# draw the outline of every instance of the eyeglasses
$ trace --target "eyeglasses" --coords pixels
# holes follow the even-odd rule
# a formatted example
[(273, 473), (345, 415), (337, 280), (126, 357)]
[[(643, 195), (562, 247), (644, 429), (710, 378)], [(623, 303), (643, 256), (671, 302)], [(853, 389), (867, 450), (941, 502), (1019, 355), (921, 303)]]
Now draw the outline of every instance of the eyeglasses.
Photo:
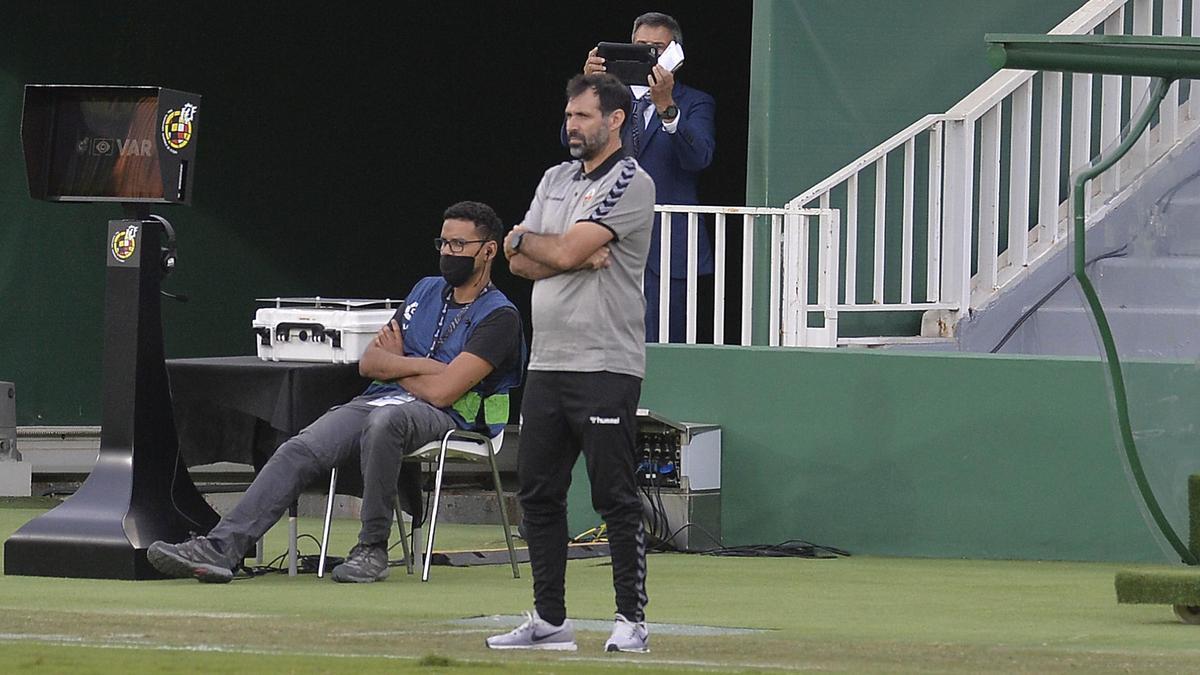
[(474, 240), (452, 239), (447, 239), (439, 237), (434, 239), (435, 250), (441, 252), (447, 245), (452, 253), (459, 253), (463, 252), (465, 245), (473, 243), (483, 243), (489, 241), (489, 239)]
[(659, 42), (645, 41), (639, 41), (634, 44), (642, 45), (651, 46), (656, 48), (658, 54), (662, 54), (666, 50), (669, 45), (664, 43)]

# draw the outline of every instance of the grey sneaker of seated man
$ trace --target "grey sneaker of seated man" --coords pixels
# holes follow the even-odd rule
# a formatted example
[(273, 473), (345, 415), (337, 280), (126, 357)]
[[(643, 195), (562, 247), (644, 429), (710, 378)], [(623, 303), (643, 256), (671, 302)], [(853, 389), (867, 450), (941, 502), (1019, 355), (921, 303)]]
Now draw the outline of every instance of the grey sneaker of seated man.
[(173, 545), (162, 541), (153, 542), (147, 550), (147, 560), (158, 571), (170, 577), (182, 578), (193, 577), (202, 582), (211, 583), (226, 583), (232, 580), (234, 573), (229, 563), (211, 542), (202, 536), (193, 536), (188, 541)]
[(365, 544), (359, 543), (352, 548), (346, 561), (334, 568), (332, 572), (333, 581), (345, 583), (369, 583), (386, 579), (389, 574), (387, 546), (386, 542), (377, 544)]
[(510, 632), (486, 638), (486, 646), (493, 649), (522, 649), (576, 651), (577, 647), (574, 637), (573, 623), (567, 618), (561, 626), (556, 626), (545, 621), (534, 611), (525, 614), (526, 621)]

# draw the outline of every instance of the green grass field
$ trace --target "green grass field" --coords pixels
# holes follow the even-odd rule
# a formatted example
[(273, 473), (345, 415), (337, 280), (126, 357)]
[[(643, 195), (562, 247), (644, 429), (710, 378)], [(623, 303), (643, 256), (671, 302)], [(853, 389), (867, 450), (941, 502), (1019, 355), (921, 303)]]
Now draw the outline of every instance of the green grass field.
[[(427, 585), (396, 567), (386, 583), (347, 587), (311, 576), (271, 575), (215, 587), (188, 580), (137, 582), (0, 576), (0, 670), (7, 673), (109, 673), (546, 672), (813, 670), (844, 672), (1195, 672), (1200, 661), (1200, 627), (1178, 623), (1167, 606), (1117, 606), (1112, 583), (1118, 564), (902, 559), (854, 557), (834, 560), (721, 558), (661, 553), (649, 557), (650, 622), (763, 629), (757, 634), (701, 637), (652, 632), (651, 654), (606, 656), (601, 650), (607, 632), (580, 632), (578, 653), (496, 653), (483, 647), (489, 629), (457, 622), (471, 616), (520, 613), (532, 605), (528, 565), (516, 581), (507, 566), (435, 569)], [(573, 618), (611, 619), (611, 576), (605, 559), (571, 561), (568, 573), (568, 605)], [(440, 526), (438, 549), (502, 545), (496, 526)], [(0, 507), (0, 537), (6, 537), (45, 507), (29, 501)], [(357, 529), (353, 521), (335, 521), (335, 552), (345, 553)], [(279, 526), (268, 536), (267, 554), (285, 550), (285, 529)], [(317, 520), (304, 520), (300, 531), (318, 533)]]

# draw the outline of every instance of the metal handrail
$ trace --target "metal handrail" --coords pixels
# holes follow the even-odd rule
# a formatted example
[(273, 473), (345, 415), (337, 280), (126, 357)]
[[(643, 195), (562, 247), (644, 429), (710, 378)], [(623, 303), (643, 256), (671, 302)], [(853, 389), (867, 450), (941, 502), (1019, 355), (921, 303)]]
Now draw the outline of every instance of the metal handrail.
[[(837, 210), (815, 208), (694, 205), (655, 205), (659, 225), (660, 269), (670, 269), (672, 220), (667, 214), (687, 215), (686, 328), (685, 344), (697, 343), (698, 298), (697, 240), (700, 235), (699, 216), (709, 217), (715, 233), (714, 252), (713, 342), (723, 345), (726, 335), (725, 316), (726, 280), (734, 274), (740, 276), (741, 299), (740, 332), (736, 342), (741, 345), (764, 344), (772, 346), (836, 346), (837, 284), (837, 259), (828, 252), (836, 250)], [(786, 267), (785, 249), (795, 257), (807, 252), (807, 237), (811, 218), (818, 222), (817, 241), (824, 243), (826, 254), (814, 260), (818, 299), (816, 303), (808, 302), (808, 275)], [(659, 276), (659, 342), (668, 342), (670, 307), (670, 275)], [(726, 261), (727, 230), (734, 226), (726, 223), (729, 216), (742, 217), (741, 230), (742, 241), (740, 261)], [(809, 328), (801, 316), (808, 311), (826, 313), (826, 328)], [(768, 256), (760, 261), (764, 246)]]
[[(1061, 73), (1043, 75), (1040, 112), (1034, 105), (1034, 71), (1023, 63), (1010, 61), (1007, 65), (1023, 69), (997, 72), (947, 111), (923, 117), (787, 202), (788, 207), (815, 204), (829, 208), (844, 198), (832, 192), (844, 186), (847, 215), (844, 285), (847, 306), (872, 309), (881, 305), (906, 309), (952, 309), (953, 315), (938, 320), (951, 326), (969, 310), (981, 307), (1065, 245), (1067, 204), (1058, 191), (1059, 181), (1087, 164), (1093, 139), (1091, 75), (1083, 75), (1064, 90)], [(1119, 42), (1128, 22), (1134, 33), (1164, 32), (1169, 36), (1150, 39), (1158, 45), (1178, 44), (1188, 0), (1164, 0), (1157, 30), (1153, 0), (1089, 0), (1051, 30), (1042, 42), (1073, 35), (1072, 42)], [(1106, 209), (1105, 199), (1119, 195), (1146, 168), (1184, 136), (1183, 123), (1200, 116), (1200, 96), (1193, 95), (1182, 111), (1175, 93), (1163, 102), (1159, 139), (1152, 153), (1145, 137), (1120, 173), (1111, 171), (1097, 188), (1104, 199), (1088, 200), (1088, 213), (1099, 213)], [(875, 166), (875, 221), (874, 282), (869, 305), (856, 300), (856, 259), (871, 252), (858, 249), (858, 182)], [(895, 186), (886, 186), (888, 160), (904, 148), (904, 247), (899, 256), (879, 245), (890, 217), (888, 190), (895, 196)], [(923, 259), (913, 259), (913, 180), (925, 180), (911, 173), (915, 143), (930, 154), (928, 206), (920, 206), (927, 219), (927, 252)], [(1120, 128), (1122, 83), (1118, 77), (1104, 75), (1101, 97), (1100, 146), (1114, 143)], [(897, 289), (881, 280), (897, 261), (903, 266), (898, 302), (891, 302)], [(1148, 77), (1134, 77), (1129, 90), (1137, 101), (1146, 89)], [(926, 299), (911, 298), (913, 278), (926, 278)], [(1002, 127), (1011, 119), (1011, 153), (1002, 151)], [(1006, 226), (1000, 220), (1003, 199), (1008, 199), (1008, 240), (999, 238)], [(1074, 103), (1069, 124), (1059, 121), (1068, 99)], [(1072, 152), (1064, 161), (1047, 147), (1061, 148), (1069, 144)], [(1193, 10), (1191, 33), (1200, 33), (1200, 19)], [(1042, 132), (1035, 144), (1030, 133), (1040, 119)], [(1036, 204), (1030, 204), (1031, 184), (1038, 189)], [(1009, 194), (1001, 194), (1001, 182), (1008, 177)], [(978, 272), (972, 276), (971, 264), (978, 258)], [(1040, 161), (1031, 161), (1040, 144)], [(1105, 36), (1090, 35), (1102, 26)]]
[(786, 203), (787, 208), (801, 208), (885, 156), (894, 150), (898, 149), (911, 139), (928, 130), (938, 123), (951, 118), (949, 114), (931, 114), (923, 117), (828, 177)]

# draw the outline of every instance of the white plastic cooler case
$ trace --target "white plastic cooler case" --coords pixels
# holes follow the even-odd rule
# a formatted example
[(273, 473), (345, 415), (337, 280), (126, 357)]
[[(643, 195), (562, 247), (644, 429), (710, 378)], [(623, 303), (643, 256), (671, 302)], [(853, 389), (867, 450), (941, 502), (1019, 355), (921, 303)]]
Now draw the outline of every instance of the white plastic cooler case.
[(252, 325), (256, 336), (257, 354), (261, 360), (339, 363), (356, 363), (380, 328), (393, 317), (401, 301), (370, 299), (336, 299), (313, 297), (309, 298), (257, 298), (257, 302), (268, 303), (272, 306), (258, 309)]

